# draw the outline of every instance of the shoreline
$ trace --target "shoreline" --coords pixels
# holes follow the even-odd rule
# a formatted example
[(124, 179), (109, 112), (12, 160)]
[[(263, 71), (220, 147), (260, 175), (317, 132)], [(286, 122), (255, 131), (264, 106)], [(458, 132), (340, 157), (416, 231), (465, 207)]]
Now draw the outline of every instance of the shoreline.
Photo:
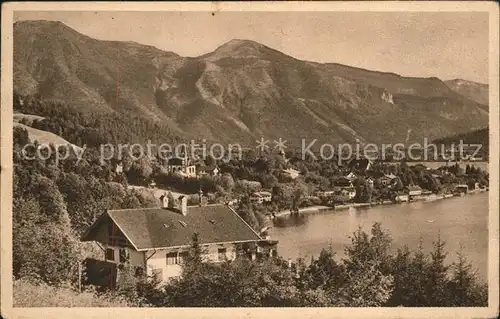
[[(395, 202), (386, 200), (381, 202), (365, 203), (353, 203), (341, 205), (330, 206), (322, 205), (318, 205), (302, 208), (299, 209), (299, 214), (306, 213), (317, 213), (327, 211), (331, 212), (345, 210), (350, 208), (379, 206), (380, 205), (394, 205), (405, 204), (419, 201), (420, 202), (430, 202), (452, 198), (457, 196), (450, 194), (446, 194), (438, 195), (434, 194), (420, 197), (409, 202)], [(270, 219), (291, 215), (291, 213), (288, 209), (272, 214), (272, 216), (267, 217)], [(470, 194), (476, 194), (480, 193), (489, 192), (485, 189), (474, 189), (461, 196), (464, 196)]]

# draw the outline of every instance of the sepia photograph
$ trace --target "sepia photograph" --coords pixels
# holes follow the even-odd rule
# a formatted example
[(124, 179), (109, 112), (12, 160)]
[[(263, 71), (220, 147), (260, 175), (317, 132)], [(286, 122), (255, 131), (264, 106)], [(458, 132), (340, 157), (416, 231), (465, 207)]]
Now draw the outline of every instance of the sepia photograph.
[(17, 318), (34, 316), (157, 317), (282, 317), (287, 318), (376, 317), (462, 317), (491, 318), (499, 316), (498, 206), (499, 184), (498, 6), (492, 2), (324, 3), (314, 2), (269, 3), (43, 3), (2, 5), (2, 107), (1, 112), (2, 318)]

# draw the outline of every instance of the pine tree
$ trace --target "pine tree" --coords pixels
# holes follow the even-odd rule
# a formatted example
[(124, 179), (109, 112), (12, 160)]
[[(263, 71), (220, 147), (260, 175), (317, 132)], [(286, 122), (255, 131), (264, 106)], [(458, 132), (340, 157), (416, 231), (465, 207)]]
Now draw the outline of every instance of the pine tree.
[(446, 306), (449, 300), (447, 292), (448, 279), (447, 276), (448, 266), (445, 266), (444, 261), (446, 257), (446, 253), (444, 249), (445, 243), (441, 241), (440, 234), (438, 234), (438, 238), (436, 242), (434, 242), (434, 250), (431, 254), (431, 261), (428, 267), (426, 289), (429, 303), (428, 306)]
[(391, 271), (394, 277), (394, 290), (390, 299), (387, 305), (390, 306), (404, 306), (411, 305), (412, 302), (411, 297), (413, 287), (412, 285), (410, 273), (411, 259), (411, 254), (408, 248), (408, 246), (404, 246), (402, 249), (398, 249), (397, 253), (393, 260), (392, 264)]
[(457, 261), (452, 264), (452, 277), (449, 284), (449, 293), (451, 297), (451, 304), (454, 306), (464, 307), (483, 306), (487, 306), (488, 301), (487, 290), (487, 286), (480, 282), (476, 272), (472, 269), (472, 265), (467, 260), (463, 253), (463, 248), (461, 244), (460, 250), (457, 254)]
[(408, 271), (408, 282), (410, 283), (409, 294), (408, 298), (406, 300), (410, 303), (405, 305), (406, 306), (417, 307), (428, 306), (428, 298), (426, 290), (426, 285), (428, 262), (426, 257), (423, 251), (423, 241), (420, 237), (420, 242), (417, 250), (414, 254), (409, 266)]

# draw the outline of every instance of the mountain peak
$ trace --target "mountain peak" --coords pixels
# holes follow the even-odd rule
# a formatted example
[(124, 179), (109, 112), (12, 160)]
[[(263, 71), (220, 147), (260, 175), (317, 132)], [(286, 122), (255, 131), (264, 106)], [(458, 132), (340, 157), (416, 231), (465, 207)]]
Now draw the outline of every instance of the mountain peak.
[(233, 39), (229, 41), (218, 47), (215, 51), (216, 52), (224, 51), (228, 51), (249, 50), (259, 50), (265, 47), (265, 46), (257, 42), (251, 40), (243, 39)]
[(215, 51), (204, 56), (214, 60), (219, 59), (227, 57), (238, 58), (261, 57), (264, 52), (268, 48), (262, 44), (251, 40), (243, 39), (233, 39), (218, 47)]
[(237, 39), (232, 39), (229, 41), (220, 46), (219, 48), (221, 47), (228, 46), (232, 47), (239, 46), (256, 46), (263, 47), (263, 45), (255, 41), (246, 39), (239, 39), (235, 38)]
[(67, 26), (67, 25), (60, 21), (54, 20), (23, 20), (19, 21), (16, 21), (13, 26), (17, 28), (21, 27), (50, 28), (55, 28), (66, 29), (74, 31), (74, 30)]
[(70, 37), (74, 39), (77, 38), (83, 39), (82, 38), (90, 39), (90, 37), (82, 34), (60, 21), (54, 20), (22, 20), (14, 23), (14, 31), (17, 37), (24, 37), (20, 34), (31, 35), (40, 35), (46, 38), (48, 37), (53, 38)]

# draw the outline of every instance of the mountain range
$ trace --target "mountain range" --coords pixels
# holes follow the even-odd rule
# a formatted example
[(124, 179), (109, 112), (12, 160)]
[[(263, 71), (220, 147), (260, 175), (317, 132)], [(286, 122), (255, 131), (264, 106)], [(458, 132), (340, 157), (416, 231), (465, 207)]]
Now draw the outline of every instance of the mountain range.
[(299, 60), (257, 42), (235, 39), (202, 56), (191, 58), (133, 42), (107, 41), (93, 39), (74, 30), (59, 21), (21, 21), (14, 24), (14, 90), (23, 95), (37, 95), (40, 99), (62, 101), (81, 111), (141, 117), (163, 123), (182, 138), (254, 145), (256, 139), (284, 139), (293, 144), (300, 145), (301, 139), (332, 143), (356, 142), (391, 143), (418, 141), (427, 136), (428, 140), (488, 127), (488, 89), (485, 85), (463, 80), (443, 81), (437, 78), (404, 77), (393, 73), (378, 72), (332, 63), (321, 63)]
[(472, 100), (487, 106), (489, 101), (489, 85), (466, 80), (460, 79), (456, 79), (452, 80), (444, 81), (452, 90), (469, 98)]

